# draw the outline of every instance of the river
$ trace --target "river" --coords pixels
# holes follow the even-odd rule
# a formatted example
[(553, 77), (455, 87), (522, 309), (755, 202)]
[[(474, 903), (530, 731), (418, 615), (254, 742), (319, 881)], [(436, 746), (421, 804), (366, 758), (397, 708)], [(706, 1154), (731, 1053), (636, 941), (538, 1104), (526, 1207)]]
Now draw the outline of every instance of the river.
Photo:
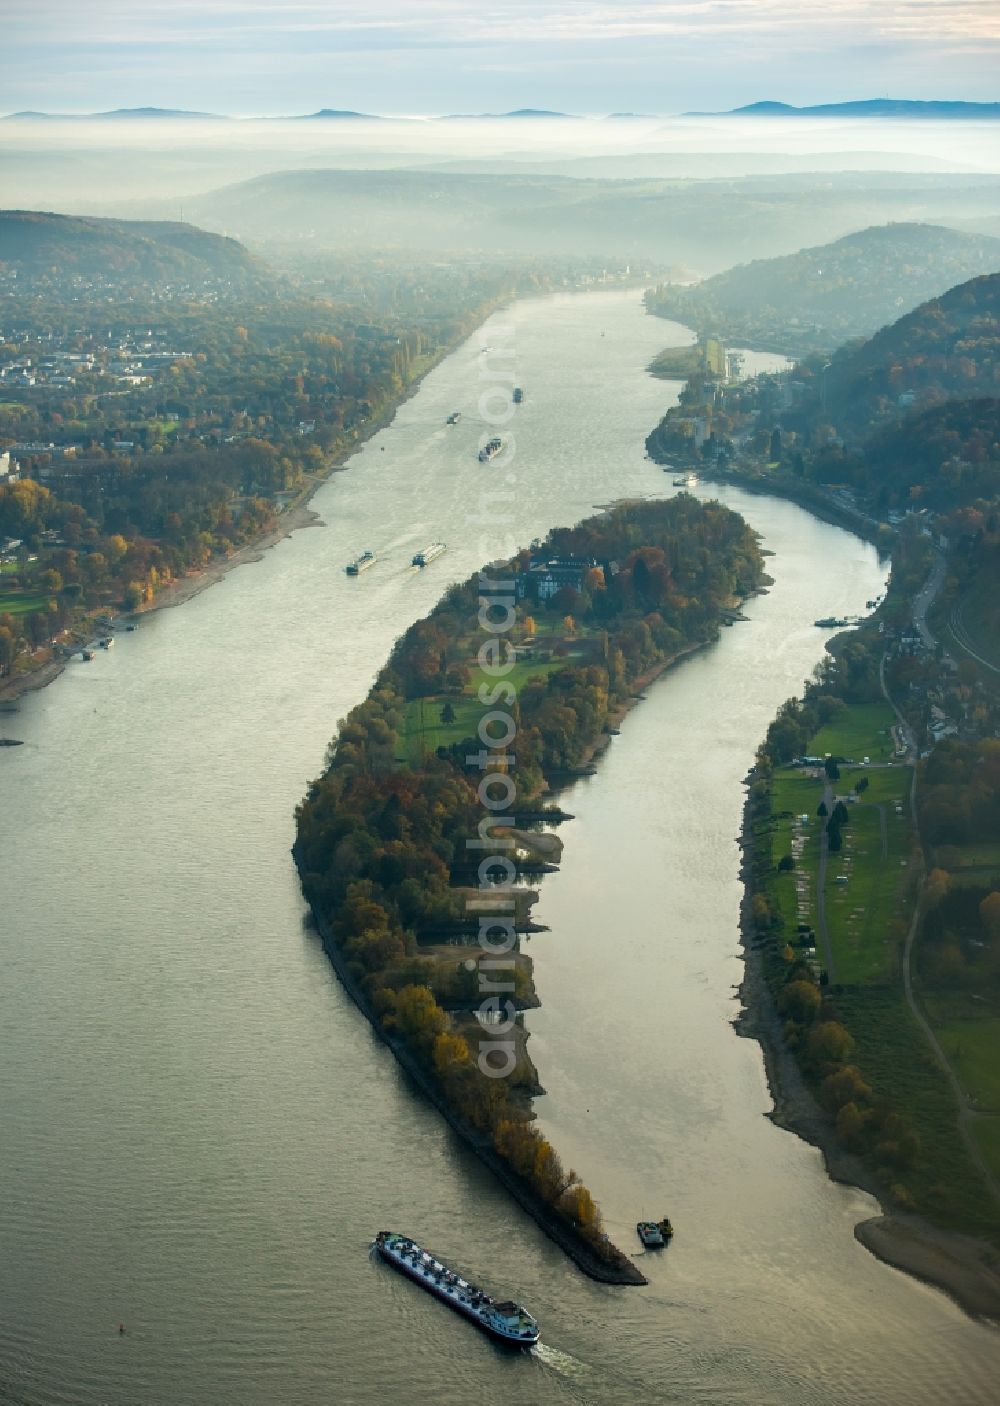
[[(644, 314), (635, 292), (521, 301), (455, 352), (313, 501), (326, 525), (302, 531), (178, 609), (160, 611), (88, 665), (78, 661), (4, 724), (27, 745), (2, 752), (0, 1069), (0, 1401), (18, 1406), (303, 1406), (415, 1399), (450, 1402), (984, 1403), (995, 1399), (1000, 1335), (968, 1320), (942, 1295), (876, 1262), (851, 1237), (872, 1202), (827, 1180), (816, 1152), (772, 1125), (759, 1047), (735, 1036), (740, 782), (772, 714), (821, 657), (814, 616), (857, 612), (885, 579), (871, 547), (789, 504), (724, 492), (764, 535), (776, 583), (720, 641), (652, 687), (593, 776), (568, 792), (563, 870), (544, 882), (537, 916), (552, 929), (531, 939), (543, 1009), (529, 1015), (533, 1054), (549, 1094), (537, 1104), (543, 1126), (597, 1194), (613, 1234), (631, 1250), (636, 1216), (670, 1211), (679, 1233), (667, 1253), (643, 1261), (650, 1287), (617, 1291), (588, 1281), (538, 1231), (423, 1103), (342, 992), (310, 932), (292, 863), (293, 811), (340, 717), (363, 696), (396, 636), (481, 560), (475, 498), (500, 472), (476, 464), (486, 344), (512, 343), (526, 396), (515, 422), (510, 532), (522, 543), (619, 495), (672, 492), (670, 477), (644, 457), (643, 439), (677, 391), (643, 373), (672, 330)], [(403, 1228), (494, 1289), (515, 1292), (541, 1320), (543, 1343), (535, 1354), (511, 1358), (366, 1254), (372, 1233)], [(414, 550), (438, 537), (450, 550), (421, 573), (408, 565)], [(343, 564), (365, 547), (379, 551), (379, 565), (351, 581)]]

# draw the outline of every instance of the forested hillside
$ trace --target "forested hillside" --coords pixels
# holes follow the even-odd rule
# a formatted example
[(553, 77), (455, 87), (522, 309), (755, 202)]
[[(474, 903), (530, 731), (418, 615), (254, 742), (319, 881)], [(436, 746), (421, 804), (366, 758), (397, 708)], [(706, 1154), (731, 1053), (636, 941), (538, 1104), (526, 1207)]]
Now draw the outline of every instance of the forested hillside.
[(822, 406), (835, 422), (857, 432), (912, 407), (953, 397), (992, 396), (1000, 392), (1000, 272), (970, 280), (931, 300), (880, 331), (859, 347), (845, 347), (835, 356), (828, 371), (820, 373)]
[(266, 276), (266, 271), (237, 241), (179, 222), (126, 221), (73, 217), (36, 211), (1, 211), (0, 216), (0, 273), (16, 274), (22, 283), (57, 276), (63, 281), (74, 278), (131, 283), (192, 282), (224, 280), (242, 283)]
[(651, 311), (693, 326), (701, 336), (721, 336), (731, 343), (773, 348), (791, 355), (819, 349), (829, 351), (851, 339), (869, 335), (920, 304), (977, 275), (1000, 270), (1000, 240), (929, 225), (897, 223), (863, 230), (834, 242), (778, 258), (759, 260), (728, 270), (694, 286), (663, 284), (646, 296)]
[(576, 180), (555, 175), (503, 172), (475, 174), (406, 170), (307, 170), (274, 173), (195, 197), (189, 207), (199, 224), (233, 232), (246, 241), (309, 239), (316, 249), (402, 248), (466, 254), (614, 256), (651, 261), (661, 268), (679, 264), (706, 275), (745, 260), (774, 257), (886, 221), (935, 221), (992, 216), (1000, 209), (1000, 184), (995, 177), (910, 176), (868, 173), (705, 179)]

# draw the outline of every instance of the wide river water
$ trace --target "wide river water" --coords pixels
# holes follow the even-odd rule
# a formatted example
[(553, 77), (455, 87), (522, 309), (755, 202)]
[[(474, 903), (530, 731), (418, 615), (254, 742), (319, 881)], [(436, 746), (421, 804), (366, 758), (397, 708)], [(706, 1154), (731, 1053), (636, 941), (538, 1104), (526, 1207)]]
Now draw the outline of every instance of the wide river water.
[[(543, 883), (536, 916), (551, 928), (530, 941), (543, 1008), (530, 1014), (533, 1053), (549, 1095), (537, 1102), (542, 1125), (596, 1193), (613, 1236), (631, 1251), (636, 1217), (670, 1212), (678, 1233), (668, 1252), (643, 1258), (647, 1289), (611, 1289), (582, 1278), (418, 1098), (344, 994), (309, 931), (290, 853), (294, 809), (340, 717), (363, 696), (396, 636), (481, 559), (478, 496), (486, 483), (509, 487), (510, 534), (521, 544), (618, 496), (671, 493), (670, 476), (644, 458), (643, 440), (677, 390), (643, 373), (652, 354), (688, 334), (644, 315), (637, 293), (597, 293), (520, 302), (457, 350), (313, 501), (326, 526), (304, 530), (180, 608), (162, 612), (22, 705), (3, 727), (27, 745), (0, 752), (0, 962), (0, 1401), (23, 1406), (255, 1406), (413, 1401), (472, 1403), (990, 1403), (998, 1398), (1000, 1334), (967, 1320), (944, 1295), (878, 1263), (852, 1239), (853, 1224), (876, 1210), (866, 1195), (830, 1183), (814, 1150), (773, 1126), (759, 1047), (734, 1035), (741, 781), (770, 718), (822, 655), (815, 616), (861, 610), (886, 575), (869, 545), (780, 501), (724, 494), (763, 533), (776, 583), (720, 641), (661, 680), (628, 719), (597, 773), (568, 792), (563, 870)], [(541, 1320), (543, 1343), (534, 1354), (510, 1357), (367, 1254), (372, 1233), (383, 1226), (407, 1231), (494, 1290), (515, 1292)], [(518, 449), (508, 469), (479, 467), (479, 400), (503, 323), (526, 397), (513, 426)], [(414, 550), (439, 537), (450, 551), (421, 573), (408, 565)], [(368, 546), (381, 555), (373, 571), (349, 581), (343, 564)]]

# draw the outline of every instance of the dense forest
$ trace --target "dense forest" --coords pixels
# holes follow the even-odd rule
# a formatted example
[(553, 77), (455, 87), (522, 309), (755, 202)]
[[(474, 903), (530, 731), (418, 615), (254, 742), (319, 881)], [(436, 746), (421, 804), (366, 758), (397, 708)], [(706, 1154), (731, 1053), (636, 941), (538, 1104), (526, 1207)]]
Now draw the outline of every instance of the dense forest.
[[(518, 828), (543, 807), (552, 784), (586, 765), (609, 725), (640, 683), (686, 650), (717, 636), (724, 607), (754, 591), (764, 577), (756, 537), (738, 516), (717, 503), (701, 504), (686, 495), (670, 501), (623, 507), (550, 535), (542, 548), (489, 568), (490, 582), (506, 582), (505, 594), (482, 596), (484, 577), (451, 588), (433, 612), (402, 636), (366, 700), (341, 723), (327, 769), (299, 808), (295, 854), (304, 887), (342, 973), (392, 1040), (399, 1041), (435, 1082), (452, 1111), (602, 1256), (618, 1256), (605, 1239), (592, 1198), (533, 1126), (525, 1096), (536, 1084), (529, 1061), (522, 1057), (510, 1078), (486, 1077), (473, 1051), (490, 1027), (480, 1004), (495, 959), (462, 962), (481, 927), (469, 894), (482, 896), (484, 866), (515, 875), (544, 848), (542, 837)], [(530, 965), (514, 945), (511, 1011), (532, 1002)], [(509, 878), (485, 884), (489, 897), (525, 919)], [(483, 628), (482, 600), (503, 606), (509, 625), (500, 636)], [(503, 814), (484, 806), (483, 790), (495, 777), (507, 793)], [(578, 584), (539, 591), (554, 559)]]
[(878, 422), (897, 416), (901, 409), (945, 399), (996, 395), (1000, 386), (1000, 272), (972, 279), (929, 301), (880, 331), (860, 346), (841, 348), (823, 377), (822, 398), (826, 413), (849, 433), (863, 432)]
[(694, 285), (664, 284), (647, 293), (647, 306), (655, 313), (690, 325), (702, 336), (722, 337), (731, 343), (771, 349), (793, 355), (819, 350), (828, 352), (852, 339), (868, 336), (916, 306), (977, 275), (1000, 269), (1000, 240), (932, 225), (897, 223), (860, 230), (834, 242), (792, 254), (740, 265)]

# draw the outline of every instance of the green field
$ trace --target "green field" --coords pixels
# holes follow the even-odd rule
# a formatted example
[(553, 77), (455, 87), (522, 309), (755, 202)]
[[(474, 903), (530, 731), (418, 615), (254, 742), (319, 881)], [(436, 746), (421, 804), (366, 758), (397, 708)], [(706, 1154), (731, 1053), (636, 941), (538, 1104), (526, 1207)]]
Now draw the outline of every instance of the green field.
[(961, 847), (962, 861), (962, 867), (987, 867), (1000, 865), (1000, 843), (962, 845)]
[(0, 591), (0, 615), (7, 613), (13, 615), (21, 615), (46, 608), (50, 597), (46, 594), (40, 592)]
[[(843, 848), (828, 857), (825, 888), (826, 922), (835, 982), (847, 985), (876, 985), (890, 981), (895, 973), (907, 905), (908, 866), (911, 856), (910, 790), (913, 772), (905, 765), (863, 767), (861, 757), (870, 757), (873, 763), (890, 761), (894, 751), (890, 729), (896, 717), (886, 703), (851, 703), (809, 740), (808, 755), (853, 757), (856, 764), (842, 767), (832, 790), (847, 806), (850, 819), (843, 829)], [(792, 874), (774, 874), (772, 892), (788, 932), (802, 921), (815, 926), (821, 820), (815, 813), (824, 792), (825, 778), (788, 770), (776, 773), (771, 786), (772, 815), (786, 811), (810, 816), (809, 824), (800, 831), (806, 838)], [(790, 851), (793, 821), (777, 819), (772, 848), (774, 863)], [(847, 801), (862, 777), (869, 783), (858, 801)], [(805, 879), (805, 907), (801, 886)]]
[[(426, 755), (433, 754), (439, 746), (449, 747), (475, 734), (484, 709), (476, 698), (460, 695), (451, 697), (439, 696), (412, 700), (407, 704), (404, 739), (405, 759), (410, 765), (418, 766)], [(456, 719), (450, 724), (442, 723), (440, 717), (444, 705), (450, 700)]]
[[(980, 1176), (957, 1131), (957, 1112), (951, 1087), (935, 1059), (920, 1028), (908, 1010), (902, 990), (868, 986), (837, 994), (835, 1001), (838, 1014), (857, 1042), (855, 1061), (873, 1088), (912, 1123), (921, 1139), (922, 1152), (915, 1166), (901, 1177), (915, 1197), (919, 1208), (932, 1213), (935, 1219), (1000, 1244), (1000, 1216), (987, 1195)], [(988, 1135), (996, 1143), (1000, 1141), (992, 1131)]]
[[(585, 641), (579, 650), (570, 649), (568, 656), (546, 660), (529, 660), (517, 662), (501, 680), (486, 674), (476, 664), (471, 668), (469, 682), (461, 694), (439, 695), (413, 700), (407, 704), (403, 745), (404, 755), (401, 759), (418, 766), (425, 755), (434, 753), (439, 746), (448, 747), (476, 734), (481, 717), (490, 709), (479, 702), (478, 691), (481, 685), (490, 690), (503, 680), (519, 691), (533, 678), (541, 678), (568, 665), (578, 665), (591, 655), (591, 648)], [(449, 725), (441, 722), (441, 712), (447, 702), (451, 703), (456, 717)]]
[(1000, 1117), (988, 1117), (974, 1120), (972, 1127), (974, 1137), (982, 1151), (988, 1165), (995, 1176), (1000, 1177)]
[[(849, 822), (843, 831), (843, 849), (829, 857), (826, 886), (826, 916), (837, 982), (849, 984), (883, 983), (894, 977), (907, 907), (905, 895), (911, 833), (908, 800), (910, 781), (909, 768), (867, 774), (872, 783), (860, 802), (849, 806)], [(837, 884), (837, 876), (847, 876), (847, 884)], [(902, 814), (896, 815), (895, 801), (900, 801)], [(883, 849), (883, 816), (886, 840)]]
[(131, 428), (140, 429), (145, 428), (167, 434), (175, 432), (180, 426), (180, 420), (175, 418), (154, 418), (132, 422)]
[[(793, 852), (793, 838), (798, 837), (803, 841), (794, 871), (773, 873), (771, 892), (783, 919), (786, 934), (794, 933), (798, 923), (816, 924), (816, 889), (822, 821), (815, 813), (822, 794), (822, 786), (815, 779), (800, 772), (781, 772), (774, 777), (772, 785), (772, 811), (773, 823), (771, 841), (772, 862), (776, 866), (783, 856)], [(802, 813), (810, 817), (804, 825), (797, 820)]]
[(809, 745), (809, 754), (823, 756), (828, 753), (853, 759), (859, 763), (864, 756), (869, 756), (872, 762), (886, 762), (892, 760), (894, 751), (890, 728), (896, 720), (894, 714), (886, 703), (849, 705), (813, 737)]
[(981, 993), (954, 992), (943, 995), (927, 995), (923, 1003), (943, 1049), (962, 1085), (977, 1108), (985, 1112), (1000, 1113), (1000, 1018), (995, 1001), (981, 1001), (976, 999)]

